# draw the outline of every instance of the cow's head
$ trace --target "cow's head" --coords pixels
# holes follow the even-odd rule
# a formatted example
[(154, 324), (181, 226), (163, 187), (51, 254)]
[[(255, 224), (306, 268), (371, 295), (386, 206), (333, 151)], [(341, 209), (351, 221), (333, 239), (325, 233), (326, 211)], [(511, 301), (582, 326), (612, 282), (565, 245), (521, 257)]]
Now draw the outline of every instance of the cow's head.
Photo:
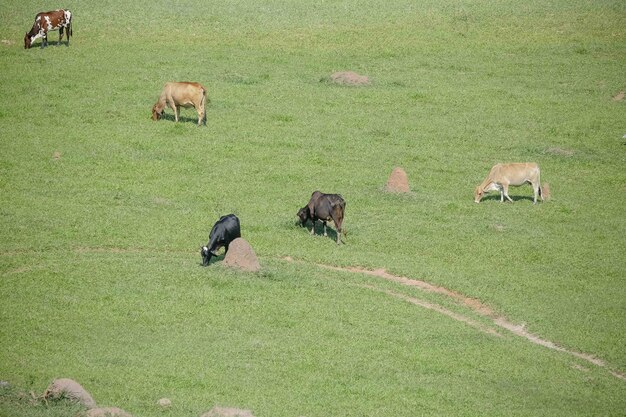
[(159, 109), (158, 106), (158, 104), (155, 104), (152, 109), (152, 120), (156, 121), (161, 119), (163, 115), (163, 109)]
[(30, 48), (32, 44), (31, 39), (28, 32), (27, 34), (26, 32), (24, 39), (24, 47), (25, 49), (29, 49)]
[(305, 224), (309, 218), (310, 214), (308, 206), (305, 206), (299, 210), (297, 214), (298, 220), (298, 224), (301, 226), (305, 226)]
[(475, 203), (479, 203), (485, 193), (482, 187), (480, 185), (476, 187), (474, 194), (474, 201)]
[(208, 266), (209, 264), (210, 259), (212, 255), (212, 254), (207, 246), (203, 246), (200, 251), (202, 258), (202, 262), (203, 266)]

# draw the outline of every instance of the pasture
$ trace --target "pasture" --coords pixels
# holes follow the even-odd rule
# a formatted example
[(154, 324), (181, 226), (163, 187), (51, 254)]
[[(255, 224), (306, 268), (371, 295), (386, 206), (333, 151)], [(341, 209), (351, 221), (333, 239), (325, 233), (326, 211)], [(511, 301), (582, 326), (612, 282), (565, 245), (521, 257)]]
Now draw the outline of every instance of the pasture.
[[(136, 416), (196, 416), (216, 405), (249, 409), (258, 417), (335, 416), (623, 416), (626, 409), (626, 112), (626, 3), (619, 0), (486, 1), (420, 0), (252, 1), (204, 2), (197, 0), (24, 2), (0, 1), (0, 288), (0, 382), (0, 416), (65, 416), (76, 412), (76, 406), (30, 401), (29, 390), (40, 395), (53, 378), (74, 378), (88, 390), (99, 405), (120, 407)], [(245, 274), (214, 263), (203, 269), (199, 252), (215, 220), (231, 212), (240, 218), (242, 236), (253, 246), (263, 270)], [(494, 192), (475, 205), (472, 192), (497, 162), (537, 162), (551, 189), (551, 200), (533, 206), (531, 186), (510, 189), (514, 203), (501, 204)], [(296, 214), (315, 190), (342, 194), (346, 201), (344, 245), (295, 226)], [(152, 121), (150, 111), (166, 81), (197, 81), (207, 87), (206, 127), (197, 127), (194, 109), (182, 110), (178, 125), (169, 109), (164, 120)], [(22, 41), (37, 11), (69, 8), (74, 16), (71, 46), (56, 46), (58, 32), (48, 35), (49, 47), (24, 50)], [(407, 171), (412, 193), (391, 195), (382, 188), (396, 165)], [(371, 85), (352, 88), (331, 83), (330, 73), (350, 70), (370, 77)], [(173, 404), (163, 411), (156, 403), (164, 396)]]

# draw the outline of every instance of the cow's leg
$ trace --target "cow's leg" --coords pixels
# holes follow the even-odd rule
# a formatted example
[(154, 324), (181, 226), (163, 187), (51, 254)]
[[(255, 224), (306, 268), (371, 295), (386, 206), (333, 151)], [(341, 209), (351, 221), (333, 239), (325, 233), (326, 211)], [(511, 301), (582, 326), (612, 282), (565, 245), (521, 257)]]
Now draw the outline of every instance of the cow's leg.
[(513, 202), (513, 200), (509, 197), (508, 192), (508, 184), (504, 183), (506, 184), (502, 184), (502, 191), (503, 195), (509, 202)]
[(173, 100), (171, 101), (168, 100), (168, 103), (170, 107), (173, 111), (175, 116), (175, 121), (178, 122), (178, 116), (177, 107)]
[(336, 223), (337, 231), (337, 242), (335, 243), (340, 244), (341, 242), (341, 236), (343, 233), (342, 223), (343, 219), (344, 218), (340, 219), (338, 223)]
[(310, 233), (312, 234), (310, 235), (314, 235), (315, 234), (315, 230), (316, 220), (312, 220), (312, 228)]
[(198, 117), (198, 126), (201, 126), (205, 116), (204, 111), (200, 105), (197, 109)]
[(42, 40), (41, 47), (42, 49), (47, 46), (47, 34), (45, 34), (42, 36)]
[(336, 243), (339, 244), (341, 243), (342, 225), (343, 218), (343, 214), (340, 212), (335, 212), (332, 218), (335, 225), (336, 230), (337, 234), (337, 238)]
[(323, 224), (323, 234), (326, 238), (327, 234), (327, 230), (326, 229), (327, 223), (324, 219)]
[(542, 200), (543, 202), (543, 197), (541, 194), (540, 187), (541, 186), (537, 183), (532, 183), (533, 191), (534, 193), (533, 204), (536, 204), (538, 195), (541, 195)]
[(59, 40), (57, 46), (60, 46), (63, 36), (64, 29), (62, 25), (59, 29)]

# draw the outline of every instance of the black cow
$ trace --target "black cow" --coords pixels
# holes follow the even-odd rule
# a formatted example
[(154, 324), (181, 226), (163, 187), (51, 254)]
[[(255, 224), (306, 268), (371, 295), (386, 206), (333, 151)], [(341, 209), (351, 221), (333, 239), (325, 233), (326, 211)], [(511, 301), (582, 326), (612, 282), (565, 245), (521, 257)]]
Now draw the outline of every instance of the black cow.
[(241, 237), (240, 230), (240, 223), (238, 218), (233, 214), (228, 214), (230, 215), (223, 216), (216, 222), (210, 232), (209, 241), (206, 246), (201, 247), (201, 253), (203, 264), (203, 266), (208, 266), (212, 256), (217, 256), (216, 252), (222, 247), (225, 247), (225, 251), (228, 251), (229, 244), (235, 239)]
[(337, 244), (340, 244), (342, 231), (342, 225), (344, 217), (345, 207), (345, 201), (341, 195), (337, 194), (325, 194), (315, 190), (311, 196), (310, 200), (307, 205), (299, 210), (297, 214), (301, 226), (305, 227), (307, 221), (311, 220), (313, 224), (310, 234), (314, 234), (316, 220), (322, 220), (324, 228), (324, 236), (327, 236), (326, 227), (326, 222), (332, 220), (335, 225), (337, 232)]

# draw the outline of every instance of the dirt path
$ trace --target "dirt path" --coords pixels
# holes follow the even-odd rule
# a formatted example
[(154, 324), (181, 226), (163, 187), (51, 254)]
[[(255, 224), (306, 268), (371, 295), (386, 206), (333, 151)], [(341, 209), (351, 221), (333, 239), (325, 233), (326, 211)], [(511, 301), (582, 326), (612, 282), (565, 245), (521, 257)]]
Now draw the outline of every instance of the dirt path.
[[(580, 359), (602, 368), (606, 368), (614, 377), (626, 381), (626, 374), (610, 369), (604, 361), (592, 355), (564, 348), (551, 341), (542, 338), (527, 331), (524, 325), (515, 324), (507, 319), (502, 315), (496, 313), (488, 306), (478, 300), (449, 289), (431, 284), (427, 282), (402, 276), (397, 276), (389, 273), (384, 269), (371, 270), (359, 267), (339, 267), (330, 265), (316, 264), (318, 267), (336, 271), (358, 273), (376, 277), (419, 289), (427, 292), (436, 293), (450, 298), (470, 309), (481, 316), (489, 318), (496, 327), (503, 329), (517, 336), (522, 337), (533, 343)], [(485, 333), (493, 335), (500, 336), (497, 331), (464, 315), (452, 311), (438, 304), (421, 300), (402, 294), (382, 289), (369, 285), (363, 285), (362, 287), (381, 292), (402, 299), (415, 305), (435, 311), (471, 326)], [(281, 258), (291, 263), (304, 262), (295, 260), (290, 257)]]
[(422, 300), (402, 294), (368, 285), (362, 285), (361, 287), (376, 291), (378, 291), (403, 300), (415, 305), (434, 311), (452, 318), (455, 320), (462, 322), (483, 332), (484, 333), (497, 336), (501, 336), (497, 331), (483, 324), (463, 315), (450, 310), (437, 304)]

